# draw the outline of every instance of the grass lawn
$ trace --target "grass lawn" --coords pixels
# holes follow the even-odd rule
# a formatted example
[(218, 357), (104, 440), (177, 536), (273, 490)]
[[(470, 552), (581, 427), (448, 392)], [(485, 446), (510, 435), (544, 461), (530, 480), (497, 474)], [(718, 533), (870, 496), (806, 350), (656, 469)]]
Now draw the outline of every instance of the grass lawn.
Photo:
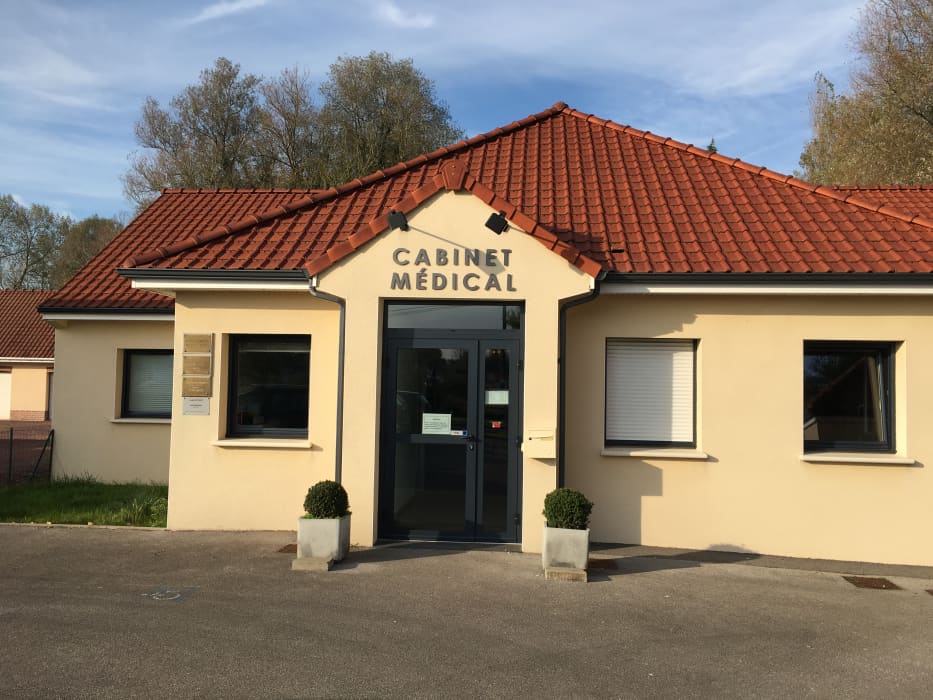
[(0, 488), (0, 522), (26, 522), (68, 524), (125, 525), (156, 527), (166, 527), (167, 497), (167, 485), (134, 483), (120, 484), (101, 483), (91, 478), (69, 478), (48, 482), (19, 484)]

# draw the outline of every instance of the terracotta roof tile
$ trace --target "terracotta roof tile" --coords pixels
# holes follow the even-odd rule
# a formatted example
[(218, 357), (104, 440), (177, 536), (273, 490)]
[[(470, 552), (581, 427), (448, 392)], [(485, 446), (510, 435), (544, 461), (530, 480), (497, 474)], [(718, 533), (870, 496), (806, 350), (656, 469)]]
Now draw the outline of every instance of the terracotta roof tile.
[(0, 358), (52, 358), (54, 354), (54, 329), (50, 324), (43, 320), (36, 308), (45, 301), (55, 292), (51, 290), (0, 290)]
[(544, 243), (591, 272), (648, 273), (681, 272), (830, 273), (866, 272), (933, 273), (933, 188), (822, 188), (776, 172), (586, 114), (559, 103), (549, 110), (325, 191), (226, 191), (168, 190), (48, 303), (67, 308), (128, 308), (169, 310), (172, 300), (132, 289), (113, 269), (125, 265), (187, 269), (303, 269), (317, 272), (384, 231), (389, 209), (409, 211), (444, 187), (467, 189)]

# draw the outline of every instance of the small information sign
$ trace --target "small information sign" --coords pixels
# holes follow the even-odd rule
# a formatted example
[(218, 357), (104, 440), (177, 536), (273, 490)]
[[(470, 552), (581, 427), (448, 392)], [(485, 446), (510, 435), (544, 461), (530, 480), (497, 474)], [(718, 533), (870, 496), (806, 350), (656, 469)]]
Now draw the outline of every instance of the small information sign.
[(183, 415), (210, 415), (210, 399), (206, 397), (183, 397)]
[(451, 435), (451, 414), (427, 413), (422, 414), (422, 435)]

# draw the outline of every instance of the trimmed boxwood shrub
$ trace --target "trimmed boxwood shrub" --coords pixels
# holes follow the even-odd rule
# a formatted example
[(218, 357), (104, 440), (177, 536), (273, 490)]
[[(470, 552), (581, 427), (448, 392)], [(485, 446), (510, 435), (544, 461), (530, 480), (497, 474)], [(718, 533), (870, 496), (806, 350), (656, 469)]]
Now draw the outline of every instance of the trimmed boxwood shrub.
[(546, 518), (548, 527), (583, 530), (587, 529), (593, 505), (582, 493), (573, 489), (565, 488), (558, 488), (546, 495), (544, 502), (544, 514)]
[(348, 496), (346, 491), (342, 485), (334, 481), (324, 480), (315, 484), (310, 488), (304, 501), (304, 507), (307, 517), (318, 519), (340, 518), (348, 514), (349, 510)]

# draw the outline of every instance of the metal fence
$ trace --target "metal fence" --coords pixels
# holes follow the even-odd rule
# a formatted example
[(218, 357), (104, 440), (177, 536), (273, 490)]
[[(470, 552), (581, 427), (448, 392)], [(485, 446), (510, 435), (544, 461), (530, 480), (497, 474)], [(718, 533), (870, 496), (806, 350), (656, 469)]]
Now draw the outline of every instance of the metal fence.
[(34, 480), (50, 480), (53, 448), (54, 444), (54, 430), (49, 429), (21, 428), (0, 428), (0, 484), (11, 484)]

